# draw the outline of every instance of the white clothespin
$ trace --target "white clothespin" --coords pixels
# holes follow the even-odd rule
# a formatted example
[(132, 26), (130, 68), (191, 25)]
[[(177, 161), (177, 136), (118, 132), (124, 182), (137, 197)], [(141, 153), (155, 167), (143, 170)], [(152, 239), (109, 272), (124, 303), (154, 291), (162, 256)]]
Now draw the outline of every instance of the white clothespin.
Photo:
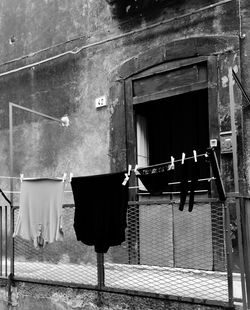
[(174, 158), (175, 157), (171, 156), (171, 163), (168, 169), (169, 170), (174, 170), (175, 167), (174, 162)]
[(134, 173), (137, 174), (138, 174), (137, 167), (138, 169), (138, 164), (136, 164), (134, 169)]
[(128, 173), (125, 173), (125, 178), (123, 182), (122, 183), (123, 186), (125, 186), (129, 180), (129, 178)]
[(73, 173), (70, 173), (69, 178), (69, 182), (71, 182), (72, 181)]
[(64, 182), (66, 180), (67, 174), (68, 173), (64, 173), (63, 176), (62, 181)]
[(185, 153), (182, 153), (181, 165), (182, 164), (183, 166), (185, 159)]
[(24, 176), (24, 174), (20, 174), (20, 180), (22, 183)]
[(122, 185), (124, 185), (125, 186), (129, 180), (130, 175), (132, 167), (132, 165), (129, 165), (128, 168), (128, 173), (125, 173), (125, 178), (123, 182), (122, 181)]
[(130, 176), (132, 168), (132, 165), (128, 165), (128, 176)]
[(197, 154), (196, 150), (193, 150), (194, 160), (196, 163), (197, 161)]

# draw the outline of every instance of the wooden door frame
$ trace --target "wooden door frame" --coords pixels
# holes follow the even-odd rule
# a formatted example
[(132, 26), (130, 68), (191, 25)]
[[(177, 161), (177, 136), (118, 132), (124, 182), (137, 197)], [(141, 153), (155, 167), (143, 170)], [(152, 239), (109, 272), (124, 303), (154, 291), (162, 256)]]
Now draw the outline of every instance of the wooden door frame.
[[(131, 82), (136, 75), (138, 76), (149, 69), (154, 70), (158, 65), (163, 64), (170, 65), (179, 60), (179, 64), (187, 60), (195, 62), (204, 57), (207, 59), (208, 77), (208, 93), (209, 101), (217, 102), (217, 83), (218, 75), (216, 61), (217, 56), (228, 52), (237, 51), (239, 48), (239, 40), (237, 36), (208, 36), (202, 37), (187, 38), (174, 41), (162, 46), (157, 46), (131, 58), (114, 69), (113, 73), (111, 73), (111, 82), (109, 92), (109, 99), (112, 104), (112, 112), (110, 122), (110, 143), (109, 147), (110, 165), (111, 171), (120, 171), (128, 168), (128, 164), (135, 164), (135, 156), (128, 150), (135, 149), (134, 143), (135, 139), (133, 130), (134, 126), (133, 112), (131, 108), (132, 87)], [(210, 116), (210, 138), (219, 139), (219, 130), (217, 120), (213, 122)], [(215, 109), (214, 111), (210, 109), (210, 114), (214, 114), (217, 110), (217, 105), (214, 105)]]
[[(219, 142), (220, 135), (218, 113), (218, 105), (217, 101), (218, 89), (217, 62), (216, 56), (203, 56), (189, 59), (173, 61), (164, 64), (165, 69), (157, 71), (157, 66), (144, 71), (132, 76), (125, 80), (125, 96), (126, 130), (127, 152), (127, 164), (130, 164), (134, 167), (137, 162), (136, 133), (136, 128), (134, 110), (134, 105), (140, 103), (151, 101), (181, 94), (190, 93), (188, 92), (203, 89), (208, 89), (208, 106), (209, 128), (209, 139), (215, 139)], [(177, 70), (189, 65), (193, 65), (201, 63), (201, 62), (206, 63), (207, 73), (207, 82), (199, 83), (178, 88), (167, 90), (164, 92), (148, 95), (141, 98), (133, 98), (133, 82), (146, 76), (149, 77), (164, 72), (170, 72), (173, 68)], [(130, 200), (136, 200), (136, 190), (130, 190)], [(130, 183), (131, 188), (136, 186), (136, 179), (132, 176)]]

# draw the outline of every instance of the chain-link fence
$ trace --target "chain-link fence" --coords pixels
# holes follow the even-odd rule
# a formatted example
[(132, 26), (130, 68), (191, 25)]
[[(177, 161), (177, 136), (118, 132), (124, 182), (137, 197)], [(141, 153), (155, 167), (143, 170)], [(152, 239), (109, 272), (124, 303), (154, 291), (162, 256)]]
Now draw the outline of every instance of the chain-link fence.
[(229, 298), (228, 289), (228, 279), (226, 253), (226, 246), (224, 230), (225, 221), (224, 214), (224, 205), (217, 203), (197, 203), (191, 213), (187, 210), (180, 212), (177, 203), (148, 203), (142, 202), (130, 205), (128, 211), (127, 241), (119, 247), (111, 248), (105, 260), (105, 282), (106, 286), (115, 288), (128, 289), (173, 296), (180, 298), (188, 298), (228, 302)]
[[(226, 214), (228, 208), (220, 203), (209, 200), (195, 203), (193, 211), (189, 212), (186, 207), (180, 212), (178, 202), (170, 201), (143, 201), (129, 202), (127, 216), (126, 241), (119, 246), (111, 247), (107, 253), (98, 259), (93, 247), (87, 246), (76, 240), (73, 224), (74, 212), (74, 206), (70, 205), (63, 206), (63, 215), (64, 241), (60, 241), (47, 245), (43, 248), (37, 249), (33, 246), (32, 242), (26, 241), (19, 237), (13, 238), (13, 266), (14, 278), (39, 282), (51, 282), (94, 287), (105, 290), (130, 292), (134, 294), (162, 297), (178, 300), (184, 300), (211, 304), (232, 304), (232, 268), (228, 254), (231, 250), (230, 237), (230, 225), (229, 218)], [(19, 208), (15, 208), (13, 213), (15, 226)]]
[[(73, 283), (83, 283), (89, 285), (97, 285), (97, 271), (96, 256), (92, 247), (89, 247), (77, 241), (75, 235), (73, 226), (74, 210), (73, 206), (64, 206), (63, 211), (62, 223), (64, 234), (64, 240), (55, 242), (47, 245), (43, 248), (35, 248), (32, 242), (27, 241), (17, 236), (14, 239), (14, 272), (16, 277), (28, 278), (30, 279), (51, 281)], [(16, 208), (14, 212), (14, 226), (16, 221), (19, 209)]]

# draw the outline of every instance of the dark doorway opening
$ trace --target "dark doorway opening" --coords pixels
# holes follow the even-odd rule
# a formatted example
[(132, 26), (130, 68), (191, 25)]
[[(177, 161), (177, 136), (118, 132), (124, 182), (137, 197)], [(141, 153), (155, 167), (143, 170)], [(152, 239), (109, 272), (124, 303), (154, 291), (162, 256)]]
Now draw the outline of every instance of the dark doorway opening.
[[(209, 124), (208, 101), (208, 93), (206, 88), (201, 90), (196, 91), (145, 103), (139, 104), (135, 106), (135, 111), (137, 126), (137, 148), (138, 164), (144, 166), (157, 164), (170, 161), (171, 155), (176, 159), (180, 159), (184, 151), (186, 157), (193, 156), (193, 150), (196, 150), (198, 155), (205, 153), (209, 143)], [(210, 174), (210, 168), (203, 158), (199, 164), (199, 179), (209, 178)], [(177, 165), (175, 171), (173, 181), (180, 181), (180, 172)], [(208, 190), (208, 182), (200, 182), (199, 188)]]

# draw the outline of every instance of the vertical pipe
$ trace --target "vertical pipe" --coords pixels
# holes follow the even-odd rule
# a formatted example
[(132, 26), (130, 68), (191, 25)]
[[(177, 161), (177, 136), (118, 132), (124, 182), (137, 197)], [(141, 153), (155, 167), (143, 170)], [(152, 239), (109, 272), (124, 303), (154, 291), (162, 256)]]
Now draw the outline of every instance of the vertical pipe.
[[(229, 85), (229, 89), (230, 111), (231, 123), (232, 139), (233, 161), (234, 184), (235, 193), (239, 193), (239, 181), (238, 171), (237, 148), (237, 138), (236, 134), (235, 115), (235, 106), (234, 91), (233, 87), (234, 83), (232, 69), (230, 66), (228, 71)], [(244, 265), (243, 248), (242, 241), (242, 233), (240, 205), (239, 198), (236, 198), (236, 212), (238, 232), (238, 236), (239, 256), (240, 262), (241, 282), (242, 290), (243, 310), (247, 309), (246, 292), (245, 274)]]
[(250, 251), (250, 229), (248, 224), (249, 220), (250, 209), (248, 208), (250, 207), (249, 202), (249, 198), (240, 198), (240, 208), (242, 231), (242, 236), (244, 236), (242, 239), (243, 249), (243, 253), (244, 269), (245, 273), (246, 289), (246, 296), (248, 308), (249, 310), (250, 302)]
[(225, 226), (226, 246), (226, 250), (227, 268), (228, 288), (228, 293), (229, 307), (233, 307), (233, 276), (232, 271), (233, 273), (232, 266), (233, 266), (232, 259), (232, 247), (230, 235), (230, 217), (228, 205), (224, 204), (224, 212)]
[(7, 267), (8, 261), (8, 238), (7, 223), (7, 206), (5, 206), (5, 224), (4, 222), (5, 228), (5, 275), (7, 278), (8, 271), (7, 273), (8, 269), (7, 270), (8, 265)]
[(0, 274), (2, 277), (2, 248), (3, 242), (2, 237), (3, 239), (2, 231), (2, 227), (3, 229), (2, 224), (2, 206), (0, 206)]
[(104, 271), (104, 254), (102, 253), (97, 253), (97, 266), (98, 282), (98, 288), (101, 289), (104, 287), (105, 283), (104, 276), (105, 278)]
[(10, 182), (10, 197), (11, 205), (13, 205), (13, 169), (13, 107), (11, 102), (9, 102), (9, 143), (10, 161), (10, 177), (11, 175)]
[(242, 295), (243, 309), (246, 310), (247, 310), (246, 290), (245, 275), (244, 260), (243, 253), (242, 226), (242, 221), (240, 209), (240, 202), (239, 198), (236, 198), (236, 204), (237, 230), (238, 241), (239, 253), (240, 269), (241, 273), (241, 277)]
[(14, 229), (14, 209), (11, 205), (10, 212), (10, 272), (14, 277), (14, 241), (13, 237)]
[(234, 182), (235, 192), (238, 193), (239, 193), (239, 186), (238, 167), (237, 148), (237, 138), (236, 134), (235, 115), (235, 102), (234, 98), (233, 81), (232, 67), (229, 67), (229, 74), (228, 72), (229, 80), (229, 89), (230, 109), (231, 124), (232, 138), (232, 142), (233, 160), (233, 164)]

